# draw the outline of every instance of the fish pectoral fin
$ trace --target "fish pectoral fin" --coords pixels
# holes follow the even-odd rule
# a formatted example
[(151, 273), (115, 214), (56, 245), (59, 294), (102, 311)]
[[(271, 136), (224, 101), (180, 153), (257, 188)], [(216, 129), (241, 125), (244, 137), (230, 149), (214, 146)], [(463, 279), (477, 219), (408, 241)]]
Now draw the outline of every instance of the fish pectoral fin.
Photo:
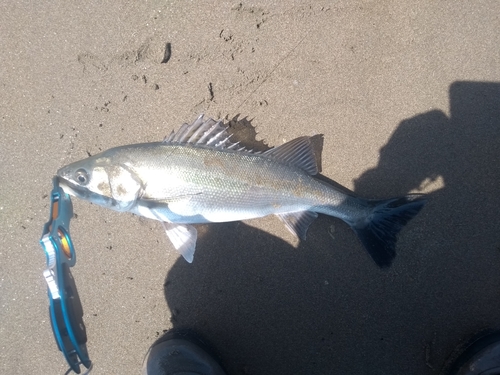
[(140, 200), (147, 202), (147, 203), (162, 204), (168, 205), (169, 204), (179, 202), (188, 202), (195, 196), (202, 194), (201, 192), (197, 193), (185, 194), (164, 198), (159, 199), (142, 196)]
[(196, 245), (197, 235), (197, 230), (193, 226), (184, 224), (178, 224), (167, 222), (162, 221), (163, 226), (168, 237), (174, 246), (177, 251), (181, 254), (188, 263), (192, 263), (194, 256), (195, 249)]
[(191, 194), (186, 194), (158, 199), (141, 198), (141, 202), (142, 202), (151, 209), (157, 209), (166, 206), (173, 213), (180, 216), (190, 216), (196, 214), (193, 210), (193, 203), (192, 205), (191, 200), (194, 196), (202, 194), (200, 193), (189, 193)]
[(311, 224), (313, 220), (317, 218), (318, 214), (316, 212), (308, 211), (300, 211), (294, 212), (280, 214), (276, 214), (284, 223), (288, 230), (302, 240), (306, 240), (306, 233), (310, 224)]

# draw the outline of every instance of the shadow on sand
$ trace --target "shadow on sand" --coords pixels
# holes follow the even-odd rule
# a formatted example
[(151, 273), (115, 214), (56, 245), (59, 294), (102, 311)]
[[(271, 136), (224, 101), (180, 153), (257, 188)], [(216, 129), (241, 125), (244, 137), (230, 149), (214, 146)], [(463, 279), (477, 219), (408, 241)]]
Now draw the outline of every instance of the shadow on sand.
[(188, 265), (181, 257), (166, 276), (165, 294), (174, 327), (188, 327), (197, 330), (213, 344), (230, 374), (438, 374), (456, 345), (464, 338), (485, 327), (500, 328), (500, 231), (498, 227), (500, 168), (500, 83), (456, 82), (450, 88), (450, 118), (440, 111), (431, 111), (403, 121), (381, 151), (379, 165), (356, 179), (355, 192), (363, 196), (378, 198), (403, 195), (430, 181), (441, 180), (442, 188), (432, 193), (430, 201), (422, 211), (400, 234), (395, 262), (389, 270), (379, 270), (364, 251), (352, 231), (339, 220), (321, 216), (309, 229), (307, 241), (302, 241), (297, 249), (280, 239), (242, 223), (219, 224), (200, 228), (200, 237), (194, 263)]

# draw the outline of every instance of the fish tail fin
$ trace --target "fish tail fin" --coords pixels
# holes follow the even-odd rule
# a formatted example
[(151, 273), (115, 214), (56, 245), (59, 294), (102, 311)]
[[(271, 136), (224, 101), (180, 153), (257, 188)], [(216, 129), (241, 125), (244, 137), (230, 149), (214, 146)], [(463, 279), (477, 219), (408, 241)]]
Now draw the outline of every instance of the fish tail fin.
[(390, 266), (396, 254), (395, 247), (397, 235), (404, 225), (414, 217), (422, 208), (426, 202), (425, 196), (421, 194), (412, 194), (407, 196), (385, 200), (368, 200), (367, 202), (371, 209), (368, 215), (362, 220), (351, 225), (351, 226), (370, 255), (377, 265), (382, 268)]

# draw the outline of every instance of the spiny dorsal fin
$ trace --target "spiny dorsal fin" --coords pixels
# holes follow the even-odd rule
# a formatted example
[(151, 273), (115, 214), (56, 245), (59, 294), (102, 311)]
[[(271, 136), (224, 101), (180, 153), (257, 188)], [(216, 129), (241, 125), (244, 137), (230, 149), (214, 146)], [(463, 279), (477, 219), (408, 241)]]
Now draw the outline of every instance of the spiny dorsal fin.
[(231, 149), (237, 151), (250, 151), (238, 145), (238, 142), (234, 143), (229, 141), (230, 135), (227, 130), (222, 121), (216, 121), (211, 118), (204, 119), (204, 115), (201, 115), (191, 124), (184, 123), (177, 132), (172, 131), (172, 132), (169, 136), (164, 138), (163, 143), (186, 143), (196, 145), (201, 145), (219, 148)]
[(231, 135), (221, 120), (216, 121), (211, 118), (204, 119), (204, 115), (201, 115), (191, 124), (184, 123), (177, 132), (172, 131), (170, 135), (164, 138), (163, 143), (170, 143), (200, 145), (249, 153), (265, 155), (283, 163), (293, 165), (304, 170), (313, 176), (319, 172), (311, 142), (309, 137), (299, 137), (282, 145), (268, 150), (264, 152), (250, 150), (240, 145), (239, 142), (229, 142)]
[(318, 168), (315, 156), (310, 139), (309, 137), (299, 137), (284, 144), (264, 152), (263, 155), (269, 156), (283, 163), (293, 165), (302, 169), (312, 176), (318, 173)]

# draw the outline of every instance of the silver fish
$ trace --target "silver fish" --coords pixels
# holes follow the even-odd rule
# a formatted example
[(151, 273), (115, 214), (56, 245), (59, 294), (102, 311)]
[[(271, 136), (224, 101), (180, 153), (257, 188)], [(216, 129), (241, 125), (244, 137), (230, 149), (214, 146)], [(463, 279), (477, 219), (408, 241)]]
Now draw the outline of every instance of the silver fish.
[(390, 265), (395, 255), (396, 235), (405, 224), (420, 211), (425, 202), (424, 195), (416, 194), (385, 200), (367, 200), (339, 190), (327, 183), (312, 177), (319, 172), (309, 137), (301, 137), (263, 152), (254, 152), (229, 141), (230, 136), (222, 122), (204, 118), (203, 114), (191, 124), (183, 124), (178, 132), (173, 132), (161, 142), (128, 145), (114, 148), (61, 168), (57, 173), (62, 188), (69, 194), (121, 212), (129, 212), (162, 222), (167, 235), (175, 247), (188, 262), (192, 262), (196, 245), (197, 231), (191, 224), (236, 221), (262, 217), (272, 214), (277, 215), (291, 232), (304, 240), (310, 223), (321, 213), (342, 219), (356, 232), (364, 246), (380, 268)]

